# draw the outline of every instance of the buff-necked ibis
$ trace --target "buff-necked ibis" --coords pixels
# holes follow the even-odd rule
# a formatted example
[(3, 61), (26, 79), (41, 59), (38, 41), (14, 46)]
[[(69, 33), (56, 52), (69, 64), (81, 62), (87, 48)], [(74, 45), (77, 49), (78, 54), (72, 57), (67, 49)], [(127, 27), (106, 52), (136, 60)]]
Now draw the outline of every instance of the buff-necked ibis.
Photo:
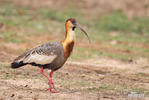
[[(65, 25), (66, 34), (65, 35), (65, 39), (63, 41), (59, 42), (49, 42), (42, 45), (34, 48), (24, 53), (16, 58), (11, 64), (11, 68), (18, 68), (25, 65), (29, 64), (31, 65), (40, 67), (40, 73), (44, 76), (49, 80), (49, 86), (48, 90), (53, 93), (56, 92), (54, 88), (54, 85), (52, 80), (52, 76), (53, 72), (57, 70), (62, 67), (70, 55), (73, 49), (74, 44), (75, 40), (75, 29), (78, 28), (85, 33), (85, 34), (88, 38), (89, 42), (90, 41), (88, 36), (84, 29), (78, 24), (74, 18), (69, 18), (71, 19), (67, 19)], [(43, 69), (46, 69), (44, 68), (51, 69), (51, 71), (49, 75), (49, 77), (43, 73)]]

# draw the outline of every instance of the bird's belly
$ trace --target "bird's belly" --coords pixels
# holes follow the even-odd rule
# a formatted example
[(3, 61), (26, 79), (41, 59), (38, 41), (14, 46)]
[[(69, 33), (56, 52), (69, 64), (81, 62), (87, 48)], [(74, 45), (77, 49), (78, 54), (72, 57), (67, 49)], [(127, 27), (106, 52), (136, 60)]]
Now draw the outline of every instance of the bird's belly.
[(61, 56), (57, 57), (54, 61), (53, 59), (53, 62), (52, 62), (43, 68), (47, 68), (52, 70), (56, 70), (62, 67), (66, 61), (67, 59)]

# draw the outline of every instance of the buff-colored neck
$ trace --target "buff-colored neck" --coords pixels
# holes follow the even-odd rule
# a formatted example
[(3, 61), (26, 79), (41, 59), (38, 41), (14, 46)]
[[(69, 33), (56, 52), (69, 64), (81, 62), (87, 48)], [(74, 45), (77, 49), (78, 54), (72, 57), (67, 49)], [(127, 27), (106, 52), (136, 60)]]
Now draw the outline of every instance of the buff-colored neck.
[(75, 34), (74, 30), (71, 29), (73, 28), (68, 27), (67, 24), (67, 22), (65, 26), (66, 31), (65, 38), (62, 42), (62, 44), (64, 48), (65, 57), (69, 57), (73, 49), (74, 44), (75, 40)]
[(75, 40), (75, 33), (72, 29), (68, 29), (66, 30), (65, 39), (63, 40), (63, 44), (67, 45), (66, 44), (68, 43), (76, 41)]

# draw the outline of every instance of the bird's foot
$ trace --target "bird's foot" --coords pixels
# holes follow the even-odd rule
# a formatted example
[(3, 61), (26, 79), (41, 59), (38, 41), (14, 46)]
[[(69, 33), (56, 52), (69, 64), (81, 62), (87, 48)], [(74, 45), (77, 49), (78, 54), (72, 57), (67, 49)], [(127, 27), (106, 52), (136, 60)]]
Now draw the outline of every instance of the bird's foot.
[(47, 90), (51, 92), (52, 93), (58, 93), (54, 90), (52, 89), (54, 88), (48, 88)]

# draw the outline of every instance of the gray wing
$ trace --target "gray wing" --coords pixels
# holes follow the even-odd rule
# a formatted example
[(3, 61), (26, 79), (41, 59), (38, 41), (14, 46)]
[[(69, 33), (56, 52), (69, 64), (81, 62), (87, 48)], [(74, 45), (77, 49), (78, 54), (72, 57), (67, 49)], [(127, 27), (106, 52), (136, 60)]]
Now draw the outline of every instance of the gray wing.
[(18, 58), (15, 59), (15, 62), (18, 62), (23, 61), (23, 63), (33, 63), (40, 64), (42, 65), (51, 63), (59, 54), (60, 56), (61, 51), (60, 53), (60, 48), (62, 47), (60, 43), (58, 42), (49, 42), (51, 43), (47, 43), (32, 49), (18, 57)]

